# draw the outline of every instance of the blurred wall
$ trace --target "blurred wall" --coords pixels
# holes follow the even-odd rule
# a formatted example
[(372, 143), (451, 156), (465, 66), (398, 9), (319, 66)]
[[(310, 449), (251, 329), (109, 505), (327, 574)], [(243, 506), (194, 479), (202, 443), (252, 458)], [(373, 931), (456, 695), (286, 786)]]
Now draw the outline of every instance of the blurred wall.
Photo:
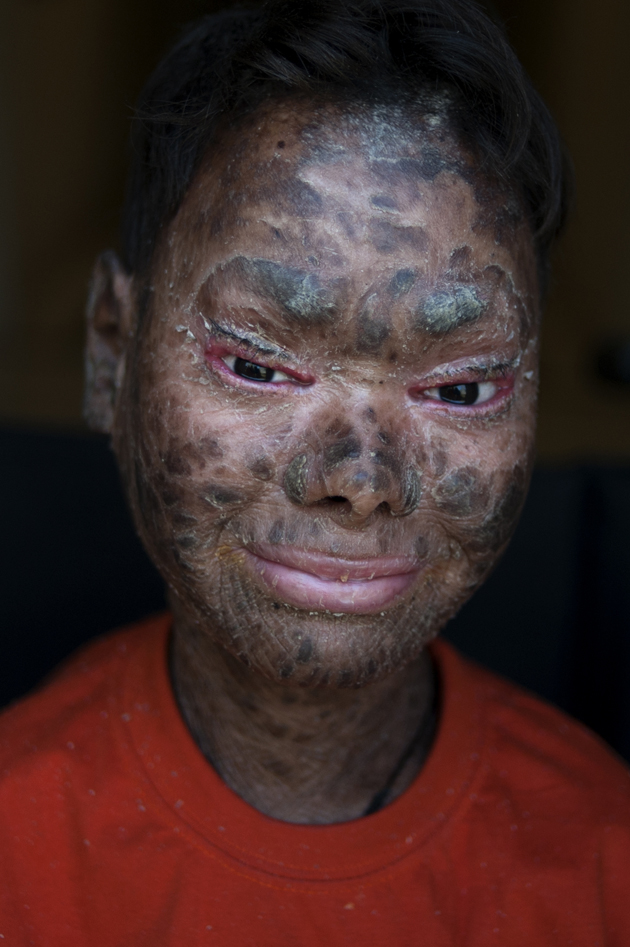
[(555, 254), (554, 282), (543, 329), (542, 381), (539, 421), (539, 454), (544, 460), (589, 458), (630, 459), (630, 386), (599, 380), (594, 367), (599, 351), (610, 342), (625, 342), (630, 353), (630, 62), (627, 45), (630, 34), (630, 4), (616, 0), (495, 0), (515, 47), (558, 122), (574, 164), (577, 184), (576, 202), (569, 227)]
[(132, 106), (144, 81), (181, 25), (213, 5), (190, 0), (1, 0), (0, 13), (0, 307), (0, 418), (11, 421), (79, 425), (81, 413), (83, 307), (91, 266), (97, 251), (116, 244), (127, 157), (127, 142)]
[[(80, 426), (83, 306), (92, 260), (100, 249), (116, 245), (127, 155), (127, 138), (132, 107), (142, 83), (181, 25), (199, 14), (225, 5), (201, 0), (2, 0), (0, 15), (0, 421), (14, 423)], [(630, 253), (630, 119), (630, 60), (626, 48), (630, 25), (630, 6), (618, 0), (493, 0), (520, 55), (559, 123), (577, 168), (578, 200), (571, 226), (556, 254), (555, 277), (544, 332), (539, 454), (544, 461), (630, 459), (630, 387), (598, 380), (594, 367), (598, 351), (608, 340), (630, 335), (626, 256)]]

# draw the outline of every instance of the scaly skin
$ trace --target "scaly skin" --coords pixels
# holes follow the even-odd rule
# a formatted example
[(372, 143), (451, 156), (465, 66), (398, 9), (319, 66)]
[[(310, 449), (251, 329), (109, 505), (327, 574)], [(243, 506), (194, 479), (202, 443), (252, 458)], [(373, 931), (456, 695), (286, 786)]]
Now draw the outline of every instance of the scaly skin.
[[(332, 822), (358, 817), (391, 772), (431, 698), (432, 674), (424, 647), (490, 572), (512, 534), (529, 481), (535, 418), (539, 310), (534, 250), (530, 229), (515, 195), (489, 180), (449, 129), (446, 106), (412, 120), (401, 112), (290, 103), (263, 108), (212, 151), (158, 245), (145, 313), (138, 316), (139, 281), (117, 272), (110, 298), (96, 292), (95, 301), (119, 327), (111, 417), (107, 417), (139, 534), (168, 584), (174, 614), (173, 675), (180, 706), (196, 740), (229, 785), (251, 804), (274, 817), (297, 822)], [(493, 394), (485, 403), (466, 407), (439, 401), (439, 386), (475, 383)], [(234, 373), (234, 356), (283, 373), (270, 383), (245, 380)], [(398, 779), (392, 798), (409, 785), (422, 762), (421, 748)]]

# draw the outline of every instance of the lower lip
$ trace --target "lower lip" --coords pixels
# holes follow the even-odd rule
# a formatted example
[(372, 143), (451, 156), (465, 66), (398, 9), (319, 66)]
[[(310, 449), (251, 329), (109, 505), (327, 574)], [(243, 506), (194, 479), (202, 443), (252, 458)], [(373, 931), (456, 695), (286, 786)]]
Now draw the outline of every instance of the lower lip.
[(343, 580), (331, 578), (323, 578), (312, 573), (264, 558), (245, 549), (245, 562), (277, 597), (288, 604), (301, 608), (351, 614), (368, 614), (376, 612), (394, 603), (413, 585), (420, 571), (418, 567), (402, 572), (369, 578)]

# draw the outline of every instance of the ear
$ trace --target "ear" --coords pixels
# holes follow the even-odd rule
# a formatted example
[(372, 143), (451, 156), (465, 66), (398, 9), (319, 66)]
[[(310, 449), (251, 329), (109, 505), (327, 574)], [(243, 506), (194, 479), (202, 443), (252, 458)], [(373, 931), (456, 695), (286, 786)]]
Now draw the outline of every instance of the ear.
[(132, 277), (124, 269), (116, 254), (112, 251), (106, 251), (99, 256), (94, 267), (87, 306), (86, 381), (84, 400), (84, 417), (92, 429), (106, 433), (111, 433), (117, 396), (123, 380), (128, 346), (133, 333), (135, 312)]

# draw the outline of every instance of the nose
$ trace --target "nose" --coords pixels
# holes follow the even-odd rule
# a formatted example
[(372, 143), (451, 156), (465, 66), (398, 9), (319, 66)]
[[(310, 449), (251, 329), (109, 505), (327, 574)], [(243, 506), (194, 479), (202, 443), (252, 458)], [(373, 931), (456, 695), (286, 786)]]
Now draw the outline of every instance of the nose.
[(373, 442), (349, 427), (324, 443), (319, 451), (305, 451), (296, 456), (287, 467), (284, 480), (285, 493), (291, 501), (302, 506), (319, 506), (345, 526), (353, 528), (361, 527), (377, 510), (386, 515), (401, 516), (410, 514), (418, 505), (421, 493), (419, 472), (401, 456), (402, 450), (397, 450), (392, 438), (381, 433), (387, 444), (377, 437)]

